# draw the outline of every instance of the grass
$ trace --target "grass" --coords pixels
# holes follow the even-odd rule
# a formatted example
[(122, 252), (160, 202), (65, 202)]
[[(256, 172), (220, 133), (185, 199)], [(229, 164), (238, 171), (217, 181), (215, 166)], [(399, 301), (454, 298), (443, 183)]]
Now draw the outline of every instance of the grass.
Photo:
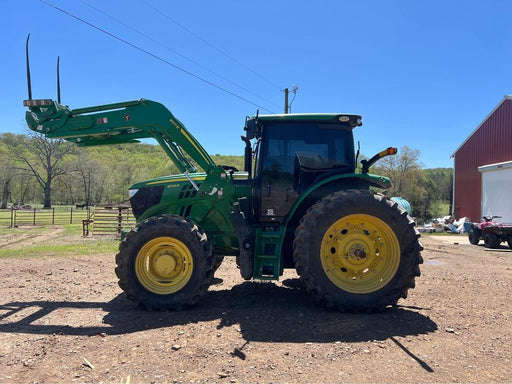
[(460, 233), (444, 232), (430, 232), (432, 233), (427, 232), (423, 232), (424, 233), (421, 233), (422, 238), (424, 236), (465, 236), (468, 234), (464, 233)]
[(67, 236), (76, 235), (81, 236), (83, 232), (83, 229), (81, 224), (70, 224), (64, 226), (64, 235), (69, 235)]
[(0, 259), (11, 258), (21, 258), (68, 257), (83, 257), (99, 255), (115, 255), (119, 246), (119, 240), (111, 236), (82, 237), (82, 225), (73, 225), (12, 228), (0, 228)]
[(33, 257), (37, 258), (46, 257), (61, 257), (84, 256), (91, 256), (101, 254), (106, 254), (113, 255), (117, 252), (118, 242), (110, 241), (100, 240), (93, 243), (84, 244), (56, 245), (38, 245), (31, 247), (25, 247), (22, 249), (4, 249), (0, 250), (0, 259), (5, 258), (22, 258)]
[(48, 231), (48, 228), (43, 227), (39, 227), (35, 226), (37, 227), (25, 228), (24, 229), (18, 228), (11, 228), (7, 227), (7, 228), (0, 227), (0, 238), (4, 239), (6, 237), (13, 237), (20, 234), (20, 233), (27, 234), (36, 235), (44, 233)]

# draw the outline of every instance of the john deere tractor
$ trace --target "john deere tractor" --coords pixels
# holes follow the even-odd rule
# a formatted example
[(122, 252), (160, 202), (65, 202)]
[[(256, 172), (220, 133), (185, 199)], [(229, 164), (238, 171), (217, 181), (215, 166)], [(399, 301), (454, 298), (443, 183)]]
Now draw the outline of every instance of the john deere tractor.
[(175, 310), (193, 305), (205, 295), (224, 256), (234, 256), (243, 279), (278, 280), (284, 269), (295, 268), (304, 286), (319, 302), (342, 311), (359, 312), (380, 311), (406, 297), (408, 289), (414, 287), (415, 277), (420, 275), (421, 247), (413, 219), (397, 202), (375, 191), (391, 187), (390, 179), (368, 173), (370, 166), (382, 157), (396, 153), (396, 148), (390, 148), (363, 162), (357, 173), (353, 129), (363, 124), (359, 115), (336, 113), (257, 115), (246, 119), (242, 139), (245, 144), (245, 170), (217, 165), (201, 145), (177, 118), (162, 104), (146, 99), (75, 109), (49, 99), (32, 100), (29, 87), (26, 118), (29, 128), (50, 138), (62, 138), (81, 147), (136, 142), (140, 139), (155, 138), (182, 174), (161, 177), (136, 183), (130, 187), (130, 202), (138, 224), (122, 239), (116, 259), (119, 285), (131, 301), (148, 310)]

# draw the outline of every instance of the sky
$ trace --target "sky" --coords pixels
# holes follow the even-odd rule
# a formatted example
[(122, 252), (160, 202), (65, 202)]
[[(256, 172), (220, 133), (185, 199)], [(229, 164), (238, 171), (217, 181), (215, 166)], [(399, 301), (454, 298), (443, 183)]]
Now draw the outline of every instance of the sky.
[(147, 98), (162, 103), (191, 131), (210, 154), (242, 155), (244, 146), (241, 139), (245, 117), (257, 114), (284, 113), (284, 88), (298, 87), (290, 109), (292, 113), (335, 112), (363, 115), (363, 126), (354, 130), (356, 140), (360, 142), (361, 152), (368, 157), (390, 146), (420, 150), (420, 164), (426, 168), (453, 167), (452, 154), (512, 89), (512, 0), (473, 1), (325, 0), (310, 1), (296, 0), (186, 0), (33, 0), (15, 1), (1, 0), (3, 18), (0, 28), (2, 44), (0, 108), (0, 133), (27, 134), (22, 102), (27, 96), (25, 57), (25, 41), (30, 32), (30, 60), (33, 98), (56, 98), (56, 62), (59, 55), (62, 103), (75, 108)]

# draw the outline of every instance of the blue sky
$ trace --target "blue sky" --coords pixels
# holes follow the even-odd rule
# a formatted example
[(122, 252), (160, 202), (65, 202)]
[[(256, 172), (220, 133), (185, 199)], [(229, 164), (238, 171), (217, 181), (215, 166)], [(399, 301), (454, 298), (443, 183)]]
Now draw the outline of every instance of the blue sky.
[[(268, 112), (283, 113), (285, 87), (299, 86), (291, 112), (338, 112), (362, 114), (363, 126), (354, 130), (363, 154), (370, 156), (389, 146), (408, 146), (421, 152), (420, 160), (426, 168), (453, 166), (451, 154), (505, 96), (512, 93), (512, 0), (465, 1), (387, 1), (215, 0), (164, 1), (160, 0), (44, 0), (169, 62), (160, 61), (37, 0), (21, 1), (3, 1), (3, 20), (0, 26), (3, 53), (0, 65), (3, 76), (0, 97), (0, 132), (26, 133), (22, 100), (27, 98), (24, 51), (27, 34), (31, 33), (32, 92), (34, 98), (56, 98), (56, 58), (60, 55), (62, 102), (73, 108), (145, 98), (163, 103), (184, 123), (210, 153), (242, 155), (243, 145), (240, 139), (245, 116)], [(179, 67), (197, 76), (192, 76), (174, 67)]]

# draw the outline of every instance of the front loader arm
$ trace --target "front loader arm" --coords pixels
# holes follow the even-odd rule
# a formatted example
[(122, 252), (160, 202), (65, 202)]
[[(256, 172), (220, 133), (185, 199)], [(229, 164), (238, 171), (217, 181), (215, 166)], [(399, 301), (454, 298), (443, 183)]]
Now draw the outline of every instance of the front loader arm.
[[(206, 172), (212, 171), (217, 166), (209, 155), (196, 139), (185, 127), (166, 107), (159, 103), (150, 100), (142, 99), (138, 100), (90, 107), (73, 110), (55, 101), (49, 100), (25, 100), (24, 105), (30, 108), (26, 113), (26, 120), (30, 129), (43, 134), (49, 138), (61, 138), (81, 146), (112, 145), (123, 143), (132, 143), (144, 138), (155, 138), (182, 173), (196, 172), (196, 164)], [(192, 159), (193, 163), (189, 159), (187, 155)]]

